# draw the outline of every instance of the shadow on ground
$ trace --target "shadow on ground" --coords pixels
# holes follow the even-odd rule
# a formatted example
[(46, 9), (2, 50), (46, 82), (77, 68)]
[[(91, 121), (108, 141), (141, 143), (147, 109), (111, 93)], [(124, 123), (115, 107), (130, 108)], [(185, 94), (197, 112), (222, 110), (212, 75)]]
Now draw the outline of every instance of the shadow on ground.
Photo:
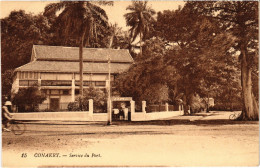
[(228, 125), (245, 124), (258, 124), (258, 121), (234, 121), (225, 119), (213, 120), (196, 120), (192, 121), (188, 120), (179, 120), (174, 119), (170, 120), (162, 120), (144, 121), (130, 121), (132, 122), (121, 121), (113, 122), (113, 125), (193, 125), (204, 126), (221, 125)]
[[(163, 120), (143, 121), (114, 121), (113, 120), (112, 125), (116, 126), (123, 125), (121, 126), (134, 125), (194, 125), (203, 126), (222, 125), (228, 125), (247, 124), (258, 124), (259, 121), (234, 121), (226, 119), (206, 120), (194, 120), (192, 121), (188, 119), (171, 119), (169, 120)], [(78, 121), (73, 122), (65, 121), (61, 122), (61, 121), (56, 122), (50, 121), (41, 122), (33, 121), (24, 121), (25, 124), (42, 125), (84, 125), (103, 126), (108, 126), (107, 123), (108, 122), (86, 122)]]
[(122, 132), (115, 131), (111, 132), (102, 132), (90, 133), (92, 132), (86, 133), (63, 133), (49, 134), (45, 136), (55, 136), (59, 135), (63, 136), (72, 135), (94, 135), (101, 136), (118, 135), (141, 135), (154, 134), (152, 135), (157, 134), (171, 134), (169, 133), (162, 132), (156, 131), (126, 131)]

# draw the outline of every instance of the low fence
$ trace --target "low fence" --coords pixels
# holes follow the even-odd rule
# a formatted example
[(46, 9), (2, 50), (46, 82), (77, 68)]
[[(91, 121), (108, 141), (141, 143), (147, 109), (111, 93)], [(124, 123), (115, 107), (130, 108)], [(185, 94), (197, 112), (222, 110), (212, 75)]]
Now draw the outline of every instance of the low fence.
[(177, 106), (176, 107), (173, 105), (167, 105), (169, 106), (165, 105), (150, 105), (146, 107), (146, 109), (147, 113), (152, 112), (162, 112), (167, 111), (167, 107), (168, 107), (168, 111), (177, 111), (179, 110)]
[[(93, 113), (93, 100), (89, 100), (89, 111), (82, 111), (58, 112), (38, 112), (18, 113), (14, 113), (14, 117), (12, 117), (16, 120), (50, 120), (77, 121), (107, 121), (108, 117), (108, 113)], [(166, 103), (165, 105), (161, 106), (161, 109), (159, 106), (159, 111), (147, 112), (146, 111), (146, 103), (144, 100), (142, 103), (142, 112), (135, 112), (135, 101), (131, 101), (130, 104), (130, 112), (125, 114), (124, 120), (138, 121), (157, 120), (170, 118), (175, 116), (179, 116), (184, 114), (183, 108), (179, 107), (178, 106), (179, 110), (171, 110), (175, 108), (173, 107), (172, 107)], [(156, 106), (155, 109), (157, 108)]]
[[(43, 104), (39, 104), (39, 111), (48, 111), (50, 108), (50, 103), (41, 103)], [(64, 103), (59, 103), (59, 107), (60, 111), (68, 111), (68, 104), (71, 102), (62, 102)]]
[[(179, 116), (184, 115), (184, 111), (181, 109), (184, 109), (180, 106), (178, 106), (174, 107), (173, 105), (169, 105), (167, 102), (165, 105), (152, 105), (146, 106), (146, 101), (143, 101), (142, 104), (142, 112), (139, 112), (131, 111), (131, 121), (139, 121), (156, 120), (167, 119), (175, 116)], [(132, 104), (131, 102), (131, 106), (134, 106), (134, 100)]]

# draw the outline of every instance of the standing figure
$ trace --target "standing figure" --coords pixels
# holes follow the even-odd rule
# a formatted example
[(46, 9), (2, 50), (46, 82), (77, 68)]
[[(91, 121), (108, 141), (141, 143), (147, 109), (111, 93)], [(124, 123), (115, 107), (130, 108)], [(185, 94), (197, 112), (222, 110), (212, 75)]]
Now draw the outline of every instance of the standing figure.
[(14, 115), (10, 113), (9, 109), (11, 109), (11, 105), (12, 105), (10, 101), (6, 101), (2, 108), (2, 123), (4, 127), (3, 126), (3, 131), (9, 131), (7, 132), (11, 131), (8, 129), (8, 124), (11, 119), (12, 121), (12, 116)]

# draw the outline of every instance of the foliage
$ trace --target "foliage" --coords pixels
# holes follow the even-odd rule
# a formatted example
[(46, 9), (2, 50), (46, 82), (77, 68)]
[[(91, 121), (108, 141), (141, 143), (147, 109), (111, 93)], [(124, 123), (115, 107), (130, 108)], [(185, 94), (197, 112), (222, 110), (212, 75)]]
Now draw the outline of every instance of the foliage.
[(41, 94), (40, 89), (39, 91), (38, 87), (29, 87), (27, 88), (20, 88), (18, 92), (14, 95), (13, 102), (13, 104), (17, 105), (19, 111), (22, 112), (31, 112), (38, 111), (38, 105), (45, 101), (47, 97), (46, 96)]
[(112, 2), (101, 2), (79, 1), (65, 1), (63, 2), (54, 3), (48, 4), (45, 8), (44, 15), (48, 17), (53, 17), (57, 12), (61, 12), (55, 20), (52, 29), (56, 30), (55, 35), (60, 38), (64, 40), (62, 44), (66, 45), (70, 44), (79, 46), (80, 43), (83, 42), (83, 46), (94, 47), (98, 47), (98, 40), (105, 38), (102, 36), (108, 27), (108, 18), (106, 12), (99, 5), (112, 5)]
[[(68, 105), (67, 109), (70, 111), (80, 111), (80, 109), (78, 101), (74, 101), (76, 102), (70, 102)], [(83, 111), (87, 111), (87, 109), (82, 109)]]
[(2, 71), (3, 74), (7, 70), (16, 68), (29, 62), (31, 57), (32, 45), (35, 44), (42, 44), (47, 42), (49, 37), (47, 33), (50, 27), (49, 23), (46, 17), (40, 14), (35, 16), (26, 13), (22, 10), (17, 11), (12, 11), (8, 17), (1, 19), (1, 51)]
[(105, 93), (101, 90), (92, 86), (93, 87), (88, 88), (84, 90), (84, 97), (79, 96), (76, 100), (75, 102), (70, 102), (68, 105), (68, 110), (71, 111), (88, 111), (89, 109), (89, 100), (92, 99), (93, 99), (93, 107), (94, 112), (106, 112), (107, 104), (107, 97)]
[(192, 95), (191, 102), (191, 107), (190, 105), (191, 113), (195, 113), (200, 112), (206, 110), (206, 105), (205, 101), (201, 98), (200, 97), (198, 94), (194, 94), (196, 95)]
[[(132, 65), (128, 71), (121, 74), (117, 77), (115, 83), (116, 89), (118, 89), (121, 95), (126, 97), (130, 96), (136, 101), (142, 101), (144, 100), (151, 101), (151, 103), (158, 102), (162, 102), (168, 100), (168, 94), (163, 92), (159, 92), (160, 88), (165, 91), (167, 87), (166, 81), (169, 81), (172, 77), (173, 73), (168, 73), (171, 67), (165, 67), (164, 56), (166, 52), (166, 49), (162, 40), (158, 38), (154, 38), (146, 41), (143, 49), (144, 49), (143, 55), (139, 55), (136, 57), (136, 61), (134, 65)], [(153, 97), (150, 95), (153, 94)], [(160, 95), (163, 94), (164, 96)]]
[(106, 112), (107, 104), (107, 96), (105, 92), (97, 88), (95, 88), (92, 86), (84, 90), (84, 96), (85, 94), (84, 99), (86, 100), (93, 99), (93, 104), (95, 113), (96, 112)]
[(185, 113), (188, 109), (188, 105), (192, 106), (192, 97), (197, 94), (203, 97), (207, 97), (209, 93), (213, 96), (214, 93), (212, 88), (217, 88), (216, 86), (220, 84), (220, 79), (228, 68), (235, 72), (236, 68), (233, 63), (231, 57), (229, 57), (232, 53), (228, 52), (234, 43), (235, 38), (231, 34), (223, 32), (219, 25), (215, 20), (202, 15), (195, 14), (193, 9), (185, 6), (182, 10), (181, 8), (175, 11), (165, 11), (158, 14), (157, 22), (154, 25), (154, 34), (161, 36), (164, 41), (169, 47), (169, 51), (165, 57), (165, 60), (168, 60), (166, 65), (174, 67), (177, 75), (173, 76), (178, 83), (175, 87), (174, 96), (182, 95)]
[(14, 74), (13, 70), (6, 70), (5, 72), (1, 74), (2, 91), (2, 96), (6, 96), (10, 97), (11, 96), (11, 92), (13, 80)]
[(130, 31), (131, 33), (132, 41), (134, 41), (139, 33), (141, 33), (144, 35), (146, 35), (148, 33), (149, 29), (149, 25), (153, 18), (152, 16), (155, 14), (155, 11), (149, 7), (147, 5), (148, 2), (146, 0), (145, 2), (139, 1), (133, 1), (131, 5), (127, 7), (127, 10), (130, 10), (131, 12), (124, 15), (126, 19), (127, 26), (129, 26), (131, 27)]
[(220, 22), (220, 26), (223, 30), (232, 34), (237, 39), (232, 47), (235, 51), (241, 53), (238, 60), (240, 64), (242, 92), (243, 102), (243, 108), (242, 113), (240, 117), (241, 120), (258, 120), (259, 116), (259, 107), (253, 92), (254, 88), (252, 88), (253, 83), (252, 78), (252, 74), (257, 67), (258, 61), (258, 42), (259, 44), (258, 35), (258, 29), (259, 25), (258, 20), (258, 2), (254, 1), (218, 1), (214, 2), (209, 2), (205, 3), (197, 2), (190, 2), (186, 5), (199, 13), (215, 19)]
[(146, 1), (132, 1), (132, 5), (128, 6), (126, 9), (131, 11), (131, 12), (124, 15), (124, 18), (125, 16), (127, 26), (130, 26), (130, 37), (132, 38), (132, 42), (136, 39), (139, 34), (140, 37), (140, 53), (142, 56), (142, 41), (148, 33), (149, 31), (150, 22), (153, 21), (153, 16), (155, 13), (155, 11), (148, 6), (147, 5), (148, 2)]
[(168, 100), (169, 96), (168, 95), (168, 89), (167, 85), (163, 85), (158, 83), (159, 84), (154, 84), (149, 86), (149, 89), (145, 89), (143, 94), (140, 96), (140, 100), (145, 100), (149, 106), (150, 103), (151, 104), (164, 104), (169, 101)]
[(112, 48), (115, 48), (128, 49), (130, 54), (133, 58), (134, 59), (135, 59), (137, 55), (135, 51), (135, 49), (138, 49), (139, 47), (133, 44), (132, 43), (130, 35), (130, 32), (129, 31), (125, 31), (121, 30), (121, 28), (117, 28), (120, 29), (114, 37), (113, 43), (112, 44)]
[(89, 105), (88, 107), (89, 103), (89, 99), (87, 99), (83, 97), (80, 96), (76, 98), (75, 102), (71, 102), (69, 103), (67, 108), (68, 108), (69, 111), (88, 111), (89, 109)]

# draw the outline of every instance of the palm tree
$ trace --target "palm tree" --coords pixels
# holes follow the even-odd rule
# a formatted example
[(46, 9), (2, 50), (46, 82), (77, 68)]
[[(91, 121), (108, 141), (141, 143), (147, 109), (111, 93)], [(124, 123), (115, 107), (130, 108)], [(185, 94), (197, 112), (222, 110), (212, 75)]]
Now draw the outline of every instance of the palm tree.
[(113, 5), (113, 2), (109, 1), (60, 1), (62, 2), (48, 4), (45, 8), (44, 15), (47, 16), (53, 15), (60, 11), (58, 18), (57, 16), (57, 21), (61, 27), (60, 32), (67, 40), (71, 38), (76, 37), (77, 45), (79, 45), (79, 49), (80, 79), (80, 95), (83, 96), (83, 47), (90, 47), (90, 39), (94, 38), (95, 40), (97, 37), (97, 29), (103, 29), (108, 27), (108, 18), (105, 11), (98, 5)]
[(132, 42), (135, 40), (139, 33), (140, 41), (140, 55), (142, 55), (142, 42), (144, 37), (149, 31), (149, 23), (153, 20), (154, 20), (153, 16), (155, 13), (155, 11), (149, 7), (147, 5), (148, 2), (146, 1), (133, 1), (131, 5), (129, 5), (126, 9), (131, 11), (131, 12), (124, 15), (124, 18), (125, 16), (127, 26), (130, 26), (130, 35), (132, 38)]
[(117, 23), (113, 24), (110, 24), (110, 33), (111, 35), (109, 44), (109, 48), (112, 48), (113, 46), (114, 38), (115, 38), (121, 34), (122, 30), (122, 28), (120, 27), (118, 27)]

